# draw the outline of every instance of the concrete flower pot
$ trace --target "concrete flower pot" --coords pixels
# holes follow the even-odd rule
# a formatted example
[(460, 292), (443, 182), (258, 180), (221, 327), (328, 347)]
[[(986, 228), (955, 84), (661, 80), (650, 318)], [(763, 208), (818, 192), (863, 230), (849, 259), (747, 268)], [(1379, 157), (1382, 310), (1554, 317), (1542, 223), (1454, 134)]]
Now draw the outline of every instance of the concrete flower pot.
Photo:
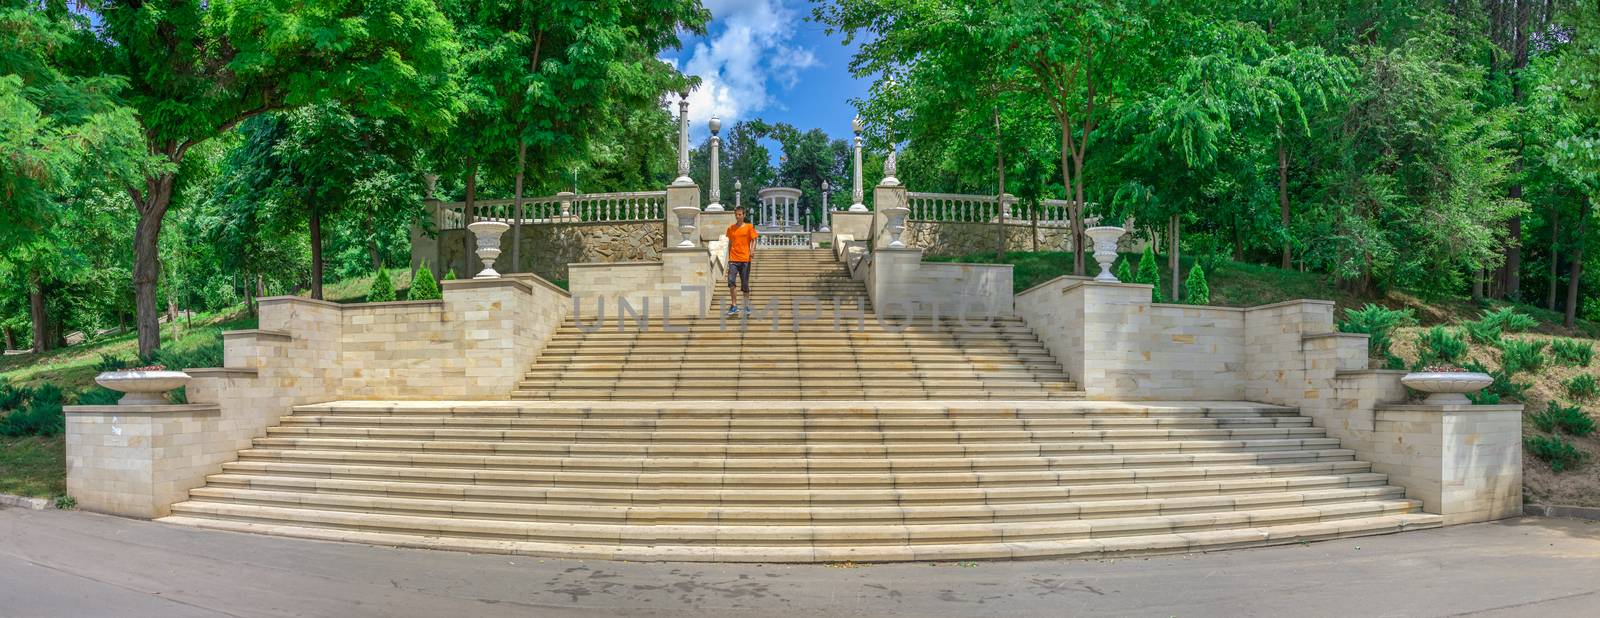
[(508, 230), (510, 226), (506, 223), (495, 221), (476, 221), (466, 226), (476, 236), (476, 248), (475, 252), (485, 266), (483, 270), (472, 278), (477, 279), (490, 279), (497, 278), (501, 275), (493, 269), (493, 264), (501, 253), (500, 240), (504, 232)]
[(675, 247), (682, 248), (695, 248), (695, 235), (697, 219), (701, 211), (697, 206), (676, 206), (672, 210), (678, 221), (678, 227), (680, 231), (681, 239)]
[(881, 211), (886, 217), (885, 229), (890, 235), (891, 241), (887, 246), (891, 248), (902, 248), (906, 246), (901, 239), (901, 234), (905, 231), (907, 217), (909, 213), (909, 208), (901, 206), (885, 208)]
[(1095, 281), (1115, 283), (1119, 281), (1112, 272), (1112, 266), (1117, 256), (1118, 239), (1127, 231), (1121, 227), (1107, 226), (1099, 226), (1085, 229), (1084, 233), (1093, 241), (1093, 256), (1101, 268), (1100, 273), (1095, 277)]
[(1464, 394), (1479, 391), (1493, 383), (1493, 378), (1486, 373), (1464, 372), (1416, 372), (1405, 375), (1400, 381), (1406, 386), (1429, 395), (1423, 403), (1435, 405), (1470, 405), (1471, 401)]
[(163, 394), (168, 391), (185, 386), (192, 378), (184, 371), (156, 370), (145, 371), (133, 370), (103, 372), (96, 377), (96, 382), (105, 388), (124, 393), (124, 397), (119, 400), (118, 405), (165, 405), (169, 403)]

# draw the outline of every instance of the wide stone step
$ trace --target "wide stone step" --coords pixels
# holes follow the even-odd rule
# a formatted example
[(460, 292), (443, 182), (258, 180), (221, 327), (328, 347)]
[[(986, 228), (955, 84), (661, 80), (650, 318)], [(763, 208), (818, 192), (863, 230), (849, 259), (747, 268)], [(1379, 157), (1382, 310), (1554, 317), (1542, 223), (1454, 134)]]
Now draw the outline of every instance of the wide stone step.
[(1083, 391), (1015, 390), (1001, 394), (981, 390), (923, 389), (803, 389), (788, 390), (766, 389), (762, 390), (740, 389), (710, 393), (703, 391), (679, 391), (668, 389), (636, 389), (624, 391), (576, 388), (568, 389), (517, 390), (510, 395), (515, 400), (581, 401), (602, 400), (625, 402), (662, 401), (698, 401), (714, 396), (740, 401), (780, 402), (789, 400), (800, 401), (852, 401), (870, 398), (874, 399), (927, 400), (959, 399), (980, 400), (989, 397), (999, 400), (1068, 401), (1085, 399)]
[(1360, 467), (1352, 462), (1321, 464), (1300, 464), (1244, 470), (1214, 468), (1212, 480), (1121, 482), (1123, 477), (1106, 475), (1101, 479), (1085, 479), (1083, 484), (1039, 486), (869, 489), (649, 489), (586, 487), (549, 488), (482, 484), (448, 478), (376, 480), (352, 478), (275, 475), (265, 471), (254, 473), (224, 473), (207, 476), (207, 487), (456, 500), (460, 499), (572, 505), (655, 506), (899, 506), (997, 505), (1230, 495), (1386, 485), (1387, 475), (1361, 471), (1335, 469), (1335, 466)]
[[(1012, 368), (980, 370), (972, 367), (954, 366), (906, 371), (901, 370), (854, 369), (842, 373), (838, 368), (812, 369), (779, 368), (767, 369), (739, 367), (736, 371), (725, 367), (672, 367), (671, 376), (680, 379), (724, 380), (736, 376), (742, 378), (817, 378), (867, 380), (896, 378), (1034, 380), (1051, 380), (1066, 381), (1066, 374), (1058, 370), (1024, 365)], [(638, 368), (623, 366), (600, 369), (577, 369), (556, 365), (536, 365), (524, 375), (528, 380), (565, 378), (580, 379), (650, 379), (662, 377), (661, 368)]]
[(1100, 430), (997, 428), (948, 429), (908, 426), (889, 428), (875, 425), (849, 428), (793, 427), (785, 429), (725, 428), (689, 429), (627, 428), (605, 429), (492, 429), (361, 427), (329, 427), (281, 425), (267, 430), (267, 437), (315, 437), (414, 440), (481, 440), (511, 443), (529, 441), (609, 441), (700, 442), (719, 435), (724, 441), (743, 440), (763, 443), (797, 441), (808, 443), (853, 441), (860, 442), (933, 441), (971, 442), (1024, 440), (1058, 442), (1094, 442), (1124, 440), (1205, 440), (1323, 438), (1326, 430), (1317, 427), (1210, 429), (1104, 429)]
[(455, 536), (481, 539), (651, 546), (665, 544), (724, 546), (861, 546), (1092, 539), (1286, 525), (1407, 514), (1421, 511), (1419, 502), (1401, 499), (1377, 499), (1280, 507), (1235, 509), (1230, 511), (1112, 518), (1106, 519), (957, 524), (780, 525), (744, 526), (669, 524), (643, 525), (519, 521), (409, 515), (194, 501), (174, 504), (173, 515), (181, 516), (449, 537)]
[[(1032, 453), (974, 446), (970, 455), (933, 452), (918, 457), (915, 445), (869, 452), (839, 447), (810, 447), (811, 454), (793, 454), (783, 458), (781, 449), (751, 452), (747, 447), (708, 448), (704, 446), (658, 445), (631, 456), (615, 455), (616, 447), (598, 453), (581, 450), (545, 455), (480, 455), (436, 453), (251, 448), (239, 452), (240, 462), (320, 463), (333, 465), (410, 467), (415, 466), (475, 469), (487, 476), (492, 472), (543, 472), (543, 482), (593, 485), (710, 487), (805, 486), (865, 487), (1022, 485), (1058, 482), (1059, 473), (1081, 470), (1141, 467), (1279, 464), (1351, 460), (1354, 452), (1344, 449), (1237, 450), (1216, 452), (1040, 455), (1038, 449)], [(812, 458), (801, 468), (795, 457)]]
[(644, 561), (753, 562), (832, 562), (964, 560), (1053, 557), (1108, 558), (1255, 547), (1434, 528), (1443, 525), (1440, 516), (1410, 513), (1404, 514), (1332, 519), (1309, 523), (1103, 538), (985, 543), (934, 543), (871, 545), (753, 546), (688, 545), (668, 543), (649, 545), (521, 541), (409, 534), (248, 519), (223, 519), (210, 516), (174, 516), (161, 519), (169, 523), (230, 531), (400, 547), (569, 558)]
[(417, 515), (503, 521), (697, 526), (710, 522), (720, 526), (840, 526), (870, 524), (904, 524), (909, 525), (1085, 521), (1148, 516), (1207, 513), (1224, 513), (1246, 509), (1280, 508), (1368, 501), (1404, 499), (1405, 489), (1389, 486), (1312, 489), (1227, 495), (973, 505), (805, 506), (719, 507), (574, 505), (464, 499), (439, 499), (218, 487), (201, 487), (191, 492), (191, 500), (203, 503), (244, 504), (395, 515)]
[(360, 402), (334, 402), (293, 406), (294, 414), (385, 416), (437, 415), (530, 418), (745, 419), (967, 419), (990, 418), (1023, 419), (1164, 418), (1175, 419), (1233, 419), (1280, 418), (1307, 421), (1292, 408), (1263, 404), (1219, 402), (1196, 404), (1102, 402), (950, 401), (918, 402), (888, 401), (814, 402), (802, 404), (757, 403), (713, 399), (695, 402), (612, 402), (608, 401), (542, 402), (492, 401), (438, 402), (416, 401)]
[[(222, 474), (334, 482), (443, 483), (479, 487), (490, 496), (502, 491), (541, 493), (549, 500), (669, 501), (680, 500), (763, 504), (772, 501), (797, 501), (835, 502), (867, 496), (875, 500), (932, 499), (927, 496), (971, 496), (990, 492), (1013, 499), (1029, 495), (1054, 496), (1064, 490), (1070, 495), (1101, 495), (1101, 488), (1176, 482), (1207, 484), (1227, 481), (1271, 479), (1312, 475), (1370, 474), (1371, 464), (1347, 458), (1330, 458), (1312, 461), (1219, 463), (1191, 466), (1128, 467), (1046, 471), (1013, 471), (985, 472), (982, 485), (972, 475), (925, 473), (900, 476), (907, 482), (897, 486), (865, 486), (836, 483), (736, 484), (724, 486), (702, 477), (695, 486), (684, 486), (683, 477), (662, 479), (659, 474), (641, 478), (590, 473), (567, 475), (586, 481), (578, 485), (556, 483), (550, 471), (379, 465), (267, 460), (243, 460), (224, 463)], [(1106, 490), (1112, 495), (1127, 495), (1125, 490)], [(748, 476), (734, 476), (732, 480), (747, 480)]]
[(1055, 429), (1078, 430), (1158, 431), (1178, 430), (1201, 431), (1262, 429), (1303, 429), (1312, 427), (1311, 419), (1299, 417), (1192, 418), (1175, 417), (1028, 418), (774, 418), (587, 418), (575, 415), (563, 417), (542, 416), (512, 417), (462, 414), (449, 416), (338, 414), (297, 413), (282, 419), (280, 426), (268, 430), (314, 427), (435, 430), (464, 429), (482, 430), (552, 429), (719, 430), (883, 430), (908, 429), (931, 430), (1032, 430)]
[(811, 386), (823, 387), (834, 390), (846, 388), (867, 389), (961, 389), (966, 390), (1001, 389), (1075, 390), (1075, 384), (1066, 380), (1021, 380), (970, 378), (877, 378), (873, 379), (774, 377), (754, 377), (738, 375), (734, 369), (729, 376), (719, 380), (667, 377), (656, 379), (618, 378), (581, 378), (573, 377), (524, 379), (517, 385), (520, 390), (602, 388), (625, 392), (637, 389), (686, 389), (711, 393), (728, 389), (801, 389)]

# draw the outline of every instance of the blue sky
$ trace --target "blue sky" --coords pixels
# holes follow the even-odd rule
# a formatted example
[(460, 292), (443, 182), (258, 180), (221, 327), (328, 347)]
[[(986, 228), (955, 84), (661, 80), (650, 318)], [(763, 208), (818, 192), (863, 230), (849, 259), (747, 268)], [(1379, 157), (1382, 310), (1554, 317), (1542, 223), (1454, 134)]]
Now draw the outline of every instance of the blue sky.
[(810, 21), (811, 4), (804, 0), (702, 0), (713, 16), (706, 36), (684, 36), (683, 48), (665, 56), (685, 72), (702, 77), (702, 87), (690, 95), (691, 140), (698, 142), (708, 134), (706, 123), (713, 114), (720, 116), (725, 126), (735, 121), (758, 118), (773, 122), (786, 122), (802, 129), (821, 128), (833, 138), (848, 138), (854, 110), (848, 99), (866, 96), (869, 80), (852, 78), (847, 67), (855, 48), (842, 46), (842, 37), (826, 35), (824, 26)]

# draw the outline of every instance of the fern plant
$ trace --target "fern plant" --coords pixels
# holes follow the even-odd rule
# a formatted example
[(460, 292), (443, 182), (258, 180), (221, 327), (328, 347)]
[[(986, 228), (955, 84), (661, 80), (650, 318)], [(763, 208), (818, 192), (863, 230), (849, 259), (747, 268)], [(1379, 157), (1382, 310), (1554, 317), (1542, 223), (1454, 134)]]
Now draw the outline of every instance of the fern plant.
[(1500, 342), (1501, 361), (1502, 371), (1508, 374), (1527, 373), (1538, 373), (1543, 367), (1545, 359), (1542, 352), (1546, 344), (1542, 341), (1508, 339)]
[(1439, 365), (1455, 365), (1466, 356), (1469, 348), (1467, 342), (1450, 330), (1442, 326), (1436, 326), (1424, 331), (1418, 338), (1418, 358), (1414, 369), (1421, 369), (1425, 367)]
[(1563, 338), (1551, 340), (1549, 347), (1550, 353), (1556, 363), (1565, 366), (1587, 367), (1591, 363), (1594, 351), (1591, 343), (1574, 339)]
[(1528, 454), (1550, 465), (1553, 472), (1559, 473), (1577, 468), (1589, 456), (1585, 452), (1578, 450), (1568, 441), (1558, 436), (1546, 436), (1536, 435), (1524, 437), (1524, 448)]
[(1564, 383), (1565, 390), (1570, 398), (1580, 401), (1587, 401), (1600, 394), (1600, 381), (1597, 381), (1594, 375), (1585, 373), (1574, 376)]
[(1393, 310), (1370, 303), (1359, 309), (1347, 309), (1345, 320), (1338, 325), (1341, 332), (1369, 334), (1369, 358), (1385, 359), (1391, 365), (1396, 358), (1391, 352), (1393, 331), (1397, 328), (1415, 323), (1411, 309)]

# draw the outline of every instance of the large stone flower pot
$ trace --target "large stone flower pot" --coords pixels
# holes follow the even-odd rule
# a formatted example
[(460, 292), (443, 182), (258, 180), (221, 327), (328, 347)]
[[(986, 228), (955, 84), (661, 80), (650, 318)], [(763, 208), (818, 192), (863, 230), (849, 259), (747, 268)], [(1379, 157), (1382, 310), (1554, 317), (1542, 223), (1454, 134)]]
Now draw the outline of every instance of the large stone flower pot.
[(1487, 374), (1471, 372), (1415, 372), (1406, 375), (1401, 380), (1402, 384), (1417, 391), (1429, 394), (1424, 403), (1434, 405), (1470, 405), (1471, 401), (1464, 394), (1479, 391), (1493, 383), (1493, 378)]
[(192, 378), (184, 371), (156, 370), (148, 371), (126, 370), (100, 373), (96, 378), (96, 382), (105, 388), (124, 393), (124, 397), (119, 400), (118, 405), (165, 405), (169, 403), (163, 393), (184, 386)]
[(907, 245), (901, 240), (901, 236), (905, 229), (909, 208), (901, 206), (884, 208), (880, 211), (886, 216), (885, 230), (890, 236), (891, 241), (887, 246), (891, 248), (903, 248)]
[(503, 233), (511, 227), (506, 223), (495, 221), (476, 221), (466, 226), (476, 236), (476, 254), (484, 264), (484, 269), (472, 278), (477, 279), (497, 279), (500, 275), (493, 267), (496, 260), (501, 253), (500, 244)]
[(1118, 241), (1126, 232), (1125, 228), (1110, 226), (1099, 226), (1085, 229), (1084, 233), (1093, 241), (1093, 256), (1101, 268), (1100, 273), (1095, 277), (1095, 281), (1115, 283), (1119, 281), (1112, 272), (1112, 268), (1117, 256)]

